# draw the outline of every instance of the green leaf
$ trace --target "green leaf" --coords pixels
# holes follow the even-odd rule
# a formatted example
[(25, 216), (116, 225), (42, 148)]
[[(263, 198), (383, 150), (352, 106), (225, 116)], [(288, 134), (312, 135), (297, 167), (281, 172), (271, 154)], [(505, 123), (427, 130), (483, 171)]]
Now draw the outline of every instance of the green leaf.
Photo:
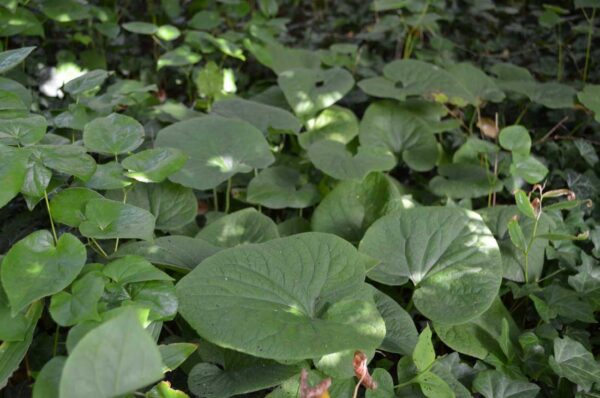
[(17, 341), (23, 341), (29, 328), (29, 321), (25, 314), (24, 310), (12, 317), (10, 305), (3, 288), (0, 283), (0, 341), (10, 342)]
[(53, 219), (58, 222), (73, 227), (78, 227), (81, 222), (85, 220), (85, 207), (90, 200), (95, 199), (101, 199), (102, 195), (90, 189), (78, 187), (68, 188), (61, 191), (52, 198), (50, 202), (50, 207)]
[(22, 48), (0, 52), (0, 74), (4, 73), (12, 69), (22, 62), (36, 47), (22, 47)]
[(60, 398), (101, 397), (110, 397), (127, 394), (161, 379), (163, 366), (160, 352), (150, 335), (143, 328), (137, 318), (135, 311), (131, 310), (125, 310), (120, 315), (105, 322), (85, 335), (79, 342), (66, 360), (60, 384)]
[(385, 370), (381, 368), (377, 368), (373, 371), (372, 376), (373, 380), (376, 382), (378, 387), (375, 389), (367, 389), (365, 393), (365, 398), (396, 398), (396, 395), (394, 387), (394, 383), (391, 375)]
[(0, 89), (0, 119), (7, 119), (21, 117), (25, 117), (28, 113), (28, 107), (18, 95), (18, 94), (13, 92), (7, 91)]
[(115, 113), (113, 113), (108, 116), (96, 119), (85, 125), (83, 132), (83, 139), (85, 147), (90, 151), (108, 155), (116, 156), (119, 154), (130, 152), (139, 147), (143, 142), (145, 135), (143, 126), (136, 120), (128, 116)]
[(163, 40), (167, 41), (171, 41), (175, 40), (180, 37), (181, 33), (179, 29), (176, 27), (172, 25), (163, 25), (158, 28), (156, 32), (155, 31), (156, 36)]
[(422, 392), (426, 397), (431, 398), (455, 398), (455, 394), (449, 385), (440, 377), (434, 373), (430, 372), (426, 372), (418, 375), (417, 381), (420, 387)]
[(578, 93), (578, 98), (581, 103), (587, 108), (594, 112), (595, 117), (596, 121), (600, 122), (600, 85), (592, 85), (588, 84), (584, 86), (582, 91)]
[(396, 154), (411, 168), (417, 171), (428, 171), (434, 167), (438, 156), (437, 141), (434, 133), (438, 133), (452, 129), (454, 125), (439, 121), (446, 113), (442, 105), (432, 104), (421, 101), (412, 101), (401, 103), (390, 101), (380, 101), (372, 104), (368, 107), (360, 124), (360, 141), (361, 145), (384, 147)]
[[(126, 199), (127, 203), (149, 211), (156, 218), (156, 224), (155, 228), (167, 231), (177, 230), (194, 221), (197, 214), (197, 209), (198, 205), (196, 197), (192, 189), (167, 181), (157, 184), (135, 184), (132, 189), (128, 189)], [(113, 191), (106, 194), (107, 198), (119, 201), (123, 201), (123, 191)]]
[(531, 155), (524, 156), (517, 153), (513, 153), (513, 162), (510, 167), (510, 173), (514, 176), (522, 178), (528, 183), (533, 184), (540, 182), (545, 178), (549, 171), (544, 164)]
[(582, 139), (578, 139), (573, 142), (580, 154), (591, 167), (594, 167), (600, 160), (597, 153), (595, 148), (591, 143), (587, 141)]
[(365, 232), (376, 220), (394, 210), (414, 206), (413, 200), (406, 196), (402, 196), (398, 188), (390, 178), (381, 173), (371, 173), (361, 181), (352, 180), (340, 182), (321, 202), (314, 211), (311, 223), (313, 231), (333, 233), (351, 242), (359, 242)]
[(96, 164), (95, 159), (88, 155), (83, 147), (75, 145), (37, 145), (33, 147), (34, 155), (39, 158), (46, 167), (67, 175), (73, 175), (84, 181), (89, 180), (96, 170)]
[(386, 336), (379, 348), (385, 351), (407, 355), (411, 355), (417, 343), (418, 335), (415, 325), (409, 313), (404, 310), (397, 302), (387, 295), (374, 288), (374, 297), (378, 310), (385, 321), (386, 331)]
[(188, 45), (183, 45), (176, 48), (161, 55), (157, 62), (157, 69), (159, 70), (165, 67), (169, 66), (176, 67), (190, 65), (194, 65), (202, 59), (201, 55), (194, 52)]
[(106, 199), (90, 199), (85, 206), (85, 221), (80, 223), (79, 229), (82, 235), (90, 238), (103, 239), (114, 239), (118, 238), (151, 240), (154, 234), (155, 222), (154, 216), (149, 212), (138, 207)]
[(110, 75), (106, 70), (97, 69), (86, 73), (66, 83), (63, 89), (65, 91), (71, 95), (76, 96), (85, 92), (96, 88), (101, 86), (108, 77)]
[(129, 177), (145, 183), (152, 182), (161, 182), (169, 176), (178, 171), (183, 167), (187, 160), (186, 155), (179, 150), (171, 148), (157, 148), (142, 151), (125, 158), (122, 162), (122, 166), (130, 171), (125, 174)]
[(46, 230), (39, 230), (29, 235), (12, 246), (2, 261), (1, 276), (3, 286), (11, 305), (13, 315), (15, 315), (29, 304), (36, 300), (59, 292), (69, 285), (78, 275), (86, 262), (87, 256), (85, 246), (74, 236), (68, 233), (63, 234), (55, 245), (52, 234)]
[(532, 142), (529, 133), (526, 128), (520, 125), (512, 125), (514, 126), (509, 126), (502, 129), (499, 134), (499, 143), (503, 148), (512, 152), (521, 154), (525, 156), (529, 155)]
[(299, 142), (302, 147), (306, 149), (310, 147), (313, 143), (324, 140), (339, 142), (343, 144), (348, 144), (352, 139), (358, 135), (359, 131), (358, 120), (354, 113), (349, 109), (334, 105), (324, 110), (315, 117), (307, 121), (307, 131), (299, 136)]
[(64, 356), (58, 356), (49, 360), (44, 366), (38, 375), (33, 386), (33, 398), (59, 398), (59, 390), (60, 380), (66, 359)]
[(58, 22), (72, 22), (88, 18), (91, 16), (90, 12), (91, 8), (86, 7), (82, 7), (80, 3), (75, 0), (46, 0), (42, 5), (42, 11), (49, 18)]
[(514, 194), (517, 207), (520, 212), (527, 217), (533, 219), (537, 219), (534, 208), (531, 203), (527, 194), (522, 190), (517, 190)]
[(113, 161), (106, 163), (97, 165), (94, 174), (85, 183), (85, 187), (97, 190), (119, 190), (132, 184), (132, 181), (128, 179), (124, 176), (124, 170), (120, 163)]
[(1, 142), (7, 145), (20, 145), (25, 146), (35, 144), (43, 138), (46, 132), (47, 126), (47, 121), (43, 116), (31, 114), (25, 117), (3, 120), (0, 126), (0, 142)]
[(415, 347), (412, 353), (412, 359), (416, 367), (419, 372), (423, 372), (427, 370), (434, 362), (436, 357), (432, 342), (432, 333), (428, 324), (424, 330), (420, 333)]
[(302, 126), (299, 120), (291, 113), (283, 109), (253, 101), (237, 98), (225, 99), (215, 102), (211, 108), (211, 112), (224, 117), (242, 120), (248, 122), (261, 131), (266, 135), (269, 131), (284, 132), (289, 132), (296, 135), (300, 130)]
[(514, 219), (508, 222), (508, 230), (510, 238), (512, 242), (516, 247), (522, 251), (526, 251), (527, 249), (528, 243), (518, 222), (519, 221)]
[(349, 72), (341, 68), (335, 67), (330, 69), (324, 70), (301, 68), (288, 70), (278, 75), (278, 83), (291, 107), (298, 116), (305, 117), (314, 115), (319, 111), (332, 105), (338, 101), (354, 87), (354, 80), (352, 76)]
[(413, 297), (414, 304), (419, 311), (431, 320), (448, 324), (457, 324), (466, 322), (485, 312), (491, 305), (498, 292), (501, 280), (501, 258), (497, 243), (479, 215), (470, 211), (459, 208), (418, 207), (392, 213), (379, 219), (368, 230), (360, 244), (360, 251), (380, 261), (379, 265), (369, 272), (369, 278), (388, 285), (401, 285), (410, 279), (416, 287)]
[(216, 246), (225, 247), (231, 247), (251, 243), (259, 243), (268, 241), (279, 237), (278, 233), (277, 226), (270, 218), (257, 211), (253, 208), (247, 208), (222, 217), (206, 226), (198, 233), (196, 237)]
[(130, 285), (128, 289), (130, 293), (131, 301), (126, 303), (139, 307), (149, 309), (148, 321), (169, 321), (174, 319), (178, 309), (178, 302), (174, 285), (169, 281), (148, 281)]
[(136, 21), (134, 22), (130, 22), (122, 24), (122, 27), (126, 30), (133, 33), (145, 35), (151, 35), (156, 34), (159, 28), (155, 24), (143, 22)]
[(179, 272), (187, 273), (207, 258), (222, 249), (200, 239), (191, 238), (186, 236), (164, 236), (156, 239), (152, 242), (130, 242), (121, 246), (115, 256), (134, 255), (142, 256), (152, 263), (174, 269)]
[(445, 345), (458, 352), (480, 359), (485, 359), (489, 354), (501, 358), (503, 357), (503, 352), (499, 344), (502, 333), (502, 326), (504, 321), (508, 322), (510, 335), (511, 339), (516, 340), (520, 332), (510, 313), (498, 298), (497, 298), (489, 309), (479, 316), (465, 323), (454, 325), (447, 325), (435, 322), (433, 325), (437, 335)]
[(252, 125), (242, 121), (227, 119), (217, 116), (207, 116), (178, 122), (159, 131), (158, 136), (155, 143), (157, 147), (172, 147), (180, 150), (188, 156), (188, 160), (183, 169), (172, 175), (170, 179), (185, 186), (201, 190), (214, 188), (236, 174), (249, 172), (256, 168), (264, 168), (273, 163), (274, 158), (262, 133)]
[(187, 21), (188, 26), (194, 29), (203, 30), (210, 30), (217, 27), (221, 22), (221, 18), (218, 12), (214, 11), (202, 10), (204, 11), (197, 12), (192, 18)]
[(497, 370), (487, 370), (478, 374), (473, 383), (473, 387), (475, 391), (481, 394), (486, 398), (535, 398), (540, 390), (540, 388), (535, 384), (509, 378)]
[(502, 191), (503, 185), (499, 179), (494, 179), (493, 174), (488, 170), (476, 164), (462, 163), (441, 164), (438, 168), (438, 175), (432, 178), (429, 183), (429, 187), (433, 193), (439, 196), (455, 199), (472, 198), (477, 198), (490, 195), (490, 193)]
[(157, 280), (170, 281), (174, 280), (170, 276), (155, 267), (148, 261), (141, 257), (133, 255), (128, 255), (111, 262), (104, 267), (102, 273), (113, 281), (122, 285), (130, 283), (150, 281)]
[(245, 362), (238, 365), (232, 364), (231, 368), (222, 369), (215, 365), (208, 363), (200, 363), (194, 366), (190, 372), (188, 379), (188, 384), (191, 392), (198, 396), (209, 398), (227, 398), (236, 395), (244, 394), (275, 386), (298, 373), (299, 369), (297, 366), (288, 366), (273, 361), (248, 358)]
[[(371, 350), (379, 346), (385, 335), (385, 325), (364, 282), (365, 271), (372, 261), (359, 254), (352, 245), (332, 235), (317, 233), (305, 233), (264, 243), (229, 249), (211, 256), (177, 284), (177, 293), (180, 303), (180, 313), (201, 336), (216, 344), (259, 357), (290, 360), (312, 358), (344, 350)], [(246, 330), (253, 330), (251, 336)]]
[(101, 297), (104, 291), (105, 282), (101, 275), (95, 272), (91, 272), (86, 274), (81, 278), (74, 282), (70, 292), (62, 291), (52, 296), (49, 309), (53, 320), (58, 324), (62, 326), (71, 326), (86, 320), (100, 320), (97, 308), (97, 304)]
[(356, 154), (351, 153), (343, 143), (332, 141), (323, 140), (314, 143), (309, 147), (307, 153), (314, 166), (328, 175), (340, 180), (356, 179), (361, 180), (368, 174), (375, 171), (387, 171), (395, 167), (396, 161), (394, 155), (386, 148), (366, 146), (359, 146), (357, 150)]
[(165, 366), (167, 371), (171, 371), (176, 369), (191, 355), (197, 350), (198, 346), (197, 344), (187, 343), (174, 343), (166, 345), (159, 345), (159, 350), (161, 354), (162, 360)]
[(27, 168), (29, 153), (20, 149), (16, 149), (0, 144), (0, 158), (2, 159), (0, 162), (0, 185), (3, 189), (0, 189), (0, 208), (4, 206), (14, 198), (21, 190), (27, 172)]
[(170, 383), (166, 381), (162, 381), (155, 386), (149, 391), (145, 395), (146, 398), (191, 398), (187, 394), (179, 390), (172, 389)]
[(292, 168), (284, 166), (278, 166), (265, 169), (248, 183), (246, 200), (251, 203), (258, 204), (266, 207), (275, 209), (292, 208), (303, 208), (311, 206), (318, 202), (320, 198), (317, 188), (312, 184), (296, 170)]
[(566, 336), (564, 338), (554, 338), (554, 355), (550, 356), (549, 360), (549, 364), (556, 374), (569, 380), (587, 390), (591, 388), (593, 383), (600, 383), (600, 364), (595, 360), (593, 355), (580, 343)]
[(43, 303), (38, 301), (32, 304), (27, 311), (25, 316), (29, 323), (27, 331), (22, 341), (12, 342), (4, 341), (0, 346), (0, 390), (5, 388), (11, 375), (18, 369), (32, 342), (37, 323), (42, 313), (43, 307)]

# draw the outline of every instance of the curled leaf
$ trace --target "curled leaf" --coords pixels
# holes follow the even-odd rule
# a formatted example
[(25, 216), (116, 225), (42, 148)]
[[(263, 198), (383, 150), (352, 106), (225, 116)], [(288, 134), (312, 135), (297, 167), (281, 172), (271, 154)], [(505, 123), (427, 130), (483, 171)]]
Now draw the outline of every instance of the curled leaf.
[(366, 355), (361, 351), (356, 351), (354, 355), (353, 364), (355, 375), (359, 379), (359, 384), (362, 384), (365, 388), (373, 390), (377, 388), (377, 383), (371, 376), (367, 367), (367, 363), (368, 359)]

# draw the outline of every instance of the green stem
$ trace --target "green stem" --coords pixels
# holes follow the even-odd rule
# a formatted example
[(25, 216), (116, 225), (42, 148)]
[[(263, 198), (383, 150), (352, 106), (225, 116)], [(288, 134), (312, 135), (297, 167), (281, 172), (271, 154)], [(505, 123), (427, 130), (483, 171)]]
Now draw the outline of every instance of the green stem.
[(108, 258), (108, 255), (104, 250), (94, 238), (90, 238), (90, 240), (96, 247), (100, 252), (103, 257)]
[(54, 338), (53, 351), (53, 356), (54, 358), (57, 354), (58, 347), (59, 333), (60, 326), (57, 324), (56, 326)]
[(596, 12), (596, 8), (593, 8), (591, 17), (589, 20), (589, 28), (588, 32), (587, 41), (586, 53), (584, 69), (583, 74), (583, 82), (586, 82), (588, 75), (590, 59), (591, 51), (592, 41), (594, 26), (594, 21)]
[(230, 205), (230, 200), (232, 184), (232, 180), (230, 177), (227, 182), (226, 194), (225, 201), (225, 214), (227, 214), (229, 213)]
[(213, 188), (213, 201), (214, 211), (218, 211), (219, 210), (219, 206), (218, 195), (216, 188)]
[(537, 230), (539, 222), (539, 217), (537, 217), (535, 221), (532, 234), (525, 251), (524, 254), (525, 255), (524, 274), (525, 283), (528, 284), (528, 278), (529, 258), (529, 254), (531, 250), (533, 244), (536, 238)]
[(563, 70), (564, 56), (562, 38), (561, 28), (561, 24), (559, 22), (558, 27), (557, 39), (558, 47), (558, 60), (557, 77), (557, 81), (561, 82)]
[(44, 190), (44, 195), (45, 203), (49, 217), (53, 236), (55, 245), (57, 243), (58, 239), (55, 227), (53, 220), (51, 209), (49, 203), (47, 192), (48, 191)]

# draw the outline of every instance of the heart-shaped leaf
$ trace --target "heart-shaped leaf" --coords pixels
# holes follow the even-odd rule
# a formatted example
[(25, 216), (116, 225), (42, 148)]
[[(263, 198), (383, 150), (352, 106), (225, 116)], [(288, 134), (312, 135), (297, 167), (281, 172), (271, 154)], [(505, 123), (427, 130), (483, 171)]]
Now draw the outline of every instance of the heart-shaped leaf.
[(174, 280), (170, 276), (154, 266), (142, 257), (131, 255), (127, 255), (111, 262), (102, 269), (102, 273), (113, 281), (122, 285), (130, 283), (142, 282), (158, 280), (169, 281)]
[(347, 145), (352, 139), (358, 135), (358, 120), (352, 111), (348, 109), (335, 105), (324, 110), (316, 117), (307, 121), (307, 131), (299, 136), (299, 142), (302, 147), (307, 149), (312, 143), (323, 140), (336, 141)]
[(46, 133), (47, 125), (47, 121), (43, 116), (31, 114), (25, 117), (6, 120), (3, 120), (0, 126), (0, 142), (1, 142), (7, 145), (21, 145), (25, 146), (34, 144), (42, 139)]
[(377, 267), (369, 272), (369, 278), (381, 283), (392, 285), (402, 285), (409, 279), (416, 285), (413, 298), (416, 308), (433, 321), (449, 324), (463, 323), (479, 315), (489, 308), (498, 292), (502, 276), (500, 252), (497, 243), (479, 215), (473, 212), (457, 208), (425, 207), (417, 207), (396, 212), (383, 217), (373, 224), (366, 233), (360, 244), (360, 251), (381, 261)]
[(395, 156), (388, 149), (374, 146), (359, 146), (357, 150), (356, 154), (352, 154), (345, 145), (339, 142), (329, 141), (324, 140), (313, 143), (308, 149), (308, 156), (315, 166), (326, 174), (340, 180), (362, 179), (371, 172), (378, 171), (387, 171), (395, 167), (396, 163)]
[(438, 169), (439, 175), (432, 178), (429, 183), (429, 187), (433, 193), (441, 197), (456, 198), (475, 198), (489, 195), (490, 193), (502, 191), (503, 187), (502, 182), (498, 179), (494, 179), (490, 172), (486, 169), (476, 164), (464, 163), (451, 163), (442, 165)]
[(390, 178), (380, 173), (371, 173), (361, 181), (344, 181), (339, 183), (321, 202), (314, 211), (311, 224), (313, 230), (335, 234), (351, 242), (358, 243), (372, 223), (389, 212), (412, 205), (412, 201), (406, 197), (403, 198), (398, 188)]
[(437, 141), (434, 133), (437, 133), (450, 130), (457, 126), (453, 123), (439, 121), (446, 113), (442, 105), (417, 101), (401, 103), (389, 101), (382, 101), (371, 104), (367, 109), (360, 125), (360, 141), (362, 145), (375, 146), (387, 148), (399, 156), (408, 166), (417, 171), (427, 171), (434, 167), (438, 156)]
[[(317, 233), (305, 233), (260, 244), (229, 249), (210, 257), (177, 284), (177, 294), (180, 301), (180, 313), (201, 336), (217, 344), (259, 357), (290, 360), (312, 358), (344, 350), (372, 350), (380, 344), (385, 335), (385, 325), (364, 282), (365, 270), (371, 266), (372, 260), (359, 254), (353, 246), (341, 239), (332, 235)], [(251, 336), (247, 330), (254, 330)]]
[(535, 398), (541, 389), (535, 384), (520, 380), (512, 379), (508, 377), (501, 372), (496, 370), (487, 370), (478, 374), (473, 381), (473, 389), (486, 398)]
[(583, 89), (578, 95), (579, 101), (587, 108), (594, 112), (595, 117), (596, 121), (600, 122), (600, 85), (593, 85), (587, 84)]
[(238, 173), (247, 173), (256, 168), (264, 168), (270, 165), (274, 160), (267, 143), (261, 132), (249, 123), (238, 120), (227, 119), (217, 116), (208, 116), (179, 122), (160, 130), (155, 143), (157, 147), (172, 147), (180, 150), (188, 156), (188, 160), (183, 169), (172, 175), (170, 179), (185, 186), (197, 189), (211, 189)]
[(285, 132), (289, 132), (296, 135), (300, 130), (302, 126), (299, 120), (291, 113), (283, 109), (253, 101), (236, 98), (232, 99), (226, 99), (216, 102), (210, 110), (214, 113), (224, 117), (243, 120), (251, 124), (261, 131), (266, 134), (270, 131)]
[(311, 206), (317, 202), (320, 197), (317, 188), (312, 184), (308, 183), (298, 171), (292, 168), (284, 166), (277, 166), (268, 168), (260, 172), (248, 185), (246, 198), (250, 203), (259, 204), (268, 208), (278, 209), (287, 208), (303, 208)]
[(78, 227), (81, 222), (85, 220), (85, 207), (88, 201), (92, 199), (98, 199), (102, 198), (102, 195), (92, 190), (85, 188), (75, 187), (73, 188), (68, 188), (55, 195), (50, 202), (50, 206), (53, 219), (58, 222), (73, 227)]
[(133, 151), (141, 145), (145, 136), (144, 129), (142, 125), (136, 120), (128, 116), (115, 113), (113, 113), (105, 117), (95, 119), (84, 126), (83, 139), (85, 147), (90, 151), (108, 155), (116, 156), (119, 154)]
[(85, 246), (74, 236), (68, 233), (62, 235), (55, 244), (51, 233), (46, 230), (39, 230), (29, 235), (12, 246), (2, 261), (1, 275), (2, 283), (10, 303), (13, 315), (34, 301), (59, 292), (69, 285), (78, 275), (86, 262), (87, 256)]
[(155, 225), (155, 218), (151, 213), (138, 207), (107, 199), (91, 199), (86, 203), (84, 215), (86, 220), (80, 223), (79, 228), (82, 235), (88, 237), (98, 239), (114, 239), (118, 238), (151, 240), (153, 238)]
[(158, 148), (142, 151), (134, 154), (126, 158), (122, 161), (122, 166), (130, 171), (125, 174), (129, 177), (145, 183), (152, 182), (161, 182), (174, 173), (180, 170), (185, 164), (187, 160), (187, 156), (179, 150), (172, 148)]
[(344, 69), (336, 67), (326, 70), (301, 68), (288, 70), (280, 74), (278, 78), (278, 83), (282, 90), (289, 104), (297, 115), (303, 117), (314, 115), (319, 111), (332, 105), (339, 100), (353, 88), (354, 84), (354, 80), (351, 74)]
[(33, 148), (34, 156), (38, 157), (45, 166), (64, 174), (75, 176), (84, 181), (89, 180), (96, 170), (96, 164), (95, 159), (88, 155), (83, 147), (75, 145), (37, 145)]
[(119, 190), (131, 185), (132, 181), (128, 179), (124, 176), (124, 170), (120, 163), (113, 161), (106, 163), (97, 165), (94, 174), (86, 181), (85, 186), (92, 189), (99, 190)]
[(418, 333), (415, 325), (409, 313), (405, 310), (393, 299), (381, 291), (374, 289), (374, 298), (378, 309), (385, 322), (386, 330), (386, 336), (379, 349), (389, 352), (398, 353), (404, 355), (411, 355), (417, 343)]
[(217, 246), (224, 247), (232, 247), (244, 244), (265, 242), (279, 237), (277, 226), (272, 219), (255, 210), (254, 208), (247, 208), (228, 215), (224, 216), (209, 224), (198, 233), (196, 237)]
[(49, 309), (53, 320), (58, 324), (62, 326), (71, 326), (83, 321), (90, 320), (100, 320), (97, 308), (97, 304), (101, 297), (104, 291), (105, 281), (101, 274), (94, 272), (89, 272), (73, 283), (70, 292), (62, 291), (52, 296)]

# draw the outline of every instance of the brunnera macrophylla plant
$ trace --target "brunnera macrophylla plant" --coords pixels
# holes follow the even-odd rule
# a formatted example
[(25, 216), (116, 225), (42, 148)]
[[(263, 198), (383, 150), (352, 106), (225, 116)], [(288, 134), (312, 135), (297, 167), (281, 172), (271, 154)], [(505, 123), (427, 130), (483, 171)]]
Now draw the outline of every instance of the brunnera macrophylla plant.
[(0, 388), (4, 396), (44, 398), (117, 397), (177, 398), (194, 397), (344, 398), (447, 397), (596, 397), (600, 392), (597, 328), (600, 294), (599, 160), (600, 122), (596, 1), (578, 0), (561, 6), (524, 2), (371, 1), (314, 2), (310, 8), (292, 0), (261, 0), (126, 2), (55, 0), (13, 1), (0, 3)]

